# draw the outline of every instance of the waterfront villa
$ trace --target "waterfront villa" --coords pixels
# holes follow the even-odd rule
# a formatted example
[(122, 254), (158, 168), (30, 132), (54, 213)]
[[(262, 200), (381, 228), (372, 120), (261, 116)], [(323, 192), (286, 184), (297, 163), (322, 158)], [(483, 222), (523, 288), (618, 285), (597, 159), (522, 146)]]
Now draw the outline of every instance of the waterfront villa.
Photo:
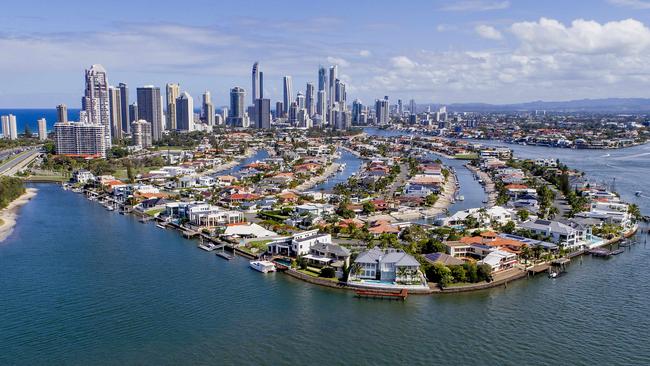
[(354, 269), (350, 274), (350, 281), (359, 280), (378, 280), (384, 282), (389, 282), (407, 284), (422, 283), (423, 277), (419, 269), (420, 263), (412, 256), (400, 250), (392, 249), (382, 250), (378, 248), (373, 248), (364, 252), (360, 253), (354, 262)]
[(318, 244), (332, 244), (332, 239), (330, 234), (322, 234), (318, 232), (318, 229), (314, 229), (294, 234), (292, 236), (279, 238), (272, 241), (267, 244), (268, 252), (274, 255), (283, 255), (295, 257), (309, 254), (312, 247)]
[(590, 245), (592, 240), (591, 227), (580, 225), (572, 221), (568, 221), (564, 223), (556, 221), (538, 219), (525, 222), (519, 225), (520, 228), (528, 230), (532, 233), (551, 238), (551, 240), (567, 249), (572, 250), (581, 249)]

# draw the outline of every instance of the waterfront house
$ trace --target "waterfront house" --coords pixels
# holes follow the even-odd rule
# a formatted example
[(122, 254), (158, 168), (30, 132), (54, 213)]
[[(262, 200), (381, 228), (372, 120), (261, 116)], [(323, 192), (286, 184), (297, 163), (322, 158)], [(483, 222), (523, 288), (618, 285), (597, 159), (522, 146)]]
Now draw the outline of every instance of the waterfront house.
[(566, 223), (555, 221), (536, 219), (519, 224), (520, 228), (528, 230), (532, 233), (551, 238), (552, 241), (570, 250), (581, 249), (589, 245), (592, 238), (591, 232), (591, 228), (583, 226), (571, 221), (567, 221)]
[(378, 248), (373, 248), (359, 254), (355, 261), (355, 270), (351, 271), (350, 276), (350, 281), (359, 280), (379, 280), (385, 282), (405, 283), (408, 284), (416, 282), (419, 284), (424, 280), (419, 270), (420, 264), (414, 257), (400, 250), (394, 249), (390, 249), (382, 250)]
[(333, 267), (342, 273), (344, 267), (349, 266), (349, 261), (351, 253), (349, 249), (343, 247), (337, 244), (329, 243), (322, 243), (320, 242), (313, 245), (310, 249), (309, 253), (303, 257), (309, 264), (318, 267), (330, 266)]
[(87, 183), (95, 180), (95, 176), (89, 171), (84, 169), (79, 169), (81, 170), (75, 170), (73, 173), (72, 178), (72, 182), (76, 183), (85, 184)]
[(513, 253), (507, 251), (501, 250), (494, 250), (489, 253), (481, 260), (476, 264), (486, 264), (490, 266), (493, 272), (503, 271), (514, 267), (517, 263), (517, 255)]
[(268, 251), (272, 254), (292, 256), (300, 256), (309, 254), (312, 247), (317, 244), (332, 244), (332, 239), (330, 234), (319, 233), (317, 228), (315, 229), (293, 234), (292, 236), (279, 238), (274, 240), (268, 244)]
[(236, 223), (228, 224), (223, 234), (223, 236), (234, 238), (256, 238), (273, 237), (277, 235), (275, 232), (266, 229), (256, 223), (240, 222)]

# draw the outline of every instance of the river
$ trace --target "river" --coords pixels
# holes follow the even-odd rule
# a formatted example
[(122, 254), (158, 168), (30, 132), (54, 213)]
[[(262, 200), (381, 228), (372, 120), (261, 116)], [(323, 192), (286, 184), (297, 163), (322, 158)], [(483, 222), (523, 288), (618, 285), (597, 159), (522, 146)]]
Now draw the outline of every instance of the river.
[[(250, 270), (242, 258), (229, 262), (197, 249), (195, 241), (183, 239), (178, 233), (141, 223), (131, 217), (119, 215), (55, 185), (38, 185), (39, 194), (21, 209), (14, 233), (0, 245), (0, 364), (156, 364), (379, 364), (546, 365), (569, 364), (648, 365), (650, 350), (645, 341), (650, 324), (649, 250), (642, 243), (609, 260), (587, 257), (574, 260), (565, 276), (551, 281), (544, 276), (513, 282), (507, 286), (468, 294), (433, 296), (410, 296), (406, 302), (359, 300), (346, 292), (314, 286), (278, 273), (265, 275)], [(609, 171), (616, 172), (618, 189), (626, 197), (644, 183), (633, 183), (648, 174), (647, 163), (628, 164), (644, 157), (645, 146), (618, 151), (539, 151), (541, 157), (553, 153), (567, 156), (567, 163), (600, 179), (610, 177), (606, 172), (587, 170), (591, 166), (603, 170), (598, 157), (610, 153)]]

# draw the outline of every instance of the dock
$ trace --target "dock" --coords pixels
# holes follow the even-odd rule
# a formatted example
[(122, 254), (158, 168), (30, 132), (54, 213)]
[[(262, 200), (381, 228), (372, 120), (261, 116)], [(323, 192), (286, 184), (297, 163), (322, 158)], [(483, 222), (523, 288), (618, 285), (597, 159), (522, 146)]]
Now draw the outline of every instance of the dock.
[(394, 300), (400, 300), (404, 301), (408, 296), (408, 292), (405, 288), (398, 292), (386, 291), (372, 290), (360, 289), (355, 291), (356, 295), (355, 296), (359, 298), (366, 298)]

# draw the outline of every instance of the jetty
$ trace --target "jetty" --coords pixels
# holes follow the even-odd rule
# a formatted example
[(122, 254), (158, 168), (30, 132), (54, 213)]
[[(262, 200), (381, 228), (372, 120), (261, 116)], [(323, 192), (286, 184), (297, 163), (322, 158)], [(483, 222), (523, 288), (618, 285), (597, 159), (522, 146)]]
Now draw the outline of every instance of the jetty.
[(408, 296), (408, 291), (405, 289), (400, 290), (399, 292), (389, 291), (384, 291), (361, 289), (355, 290), (355, 296), (358, 298), (365, 298), (395, 300), (400, 300), (404, 301)]

